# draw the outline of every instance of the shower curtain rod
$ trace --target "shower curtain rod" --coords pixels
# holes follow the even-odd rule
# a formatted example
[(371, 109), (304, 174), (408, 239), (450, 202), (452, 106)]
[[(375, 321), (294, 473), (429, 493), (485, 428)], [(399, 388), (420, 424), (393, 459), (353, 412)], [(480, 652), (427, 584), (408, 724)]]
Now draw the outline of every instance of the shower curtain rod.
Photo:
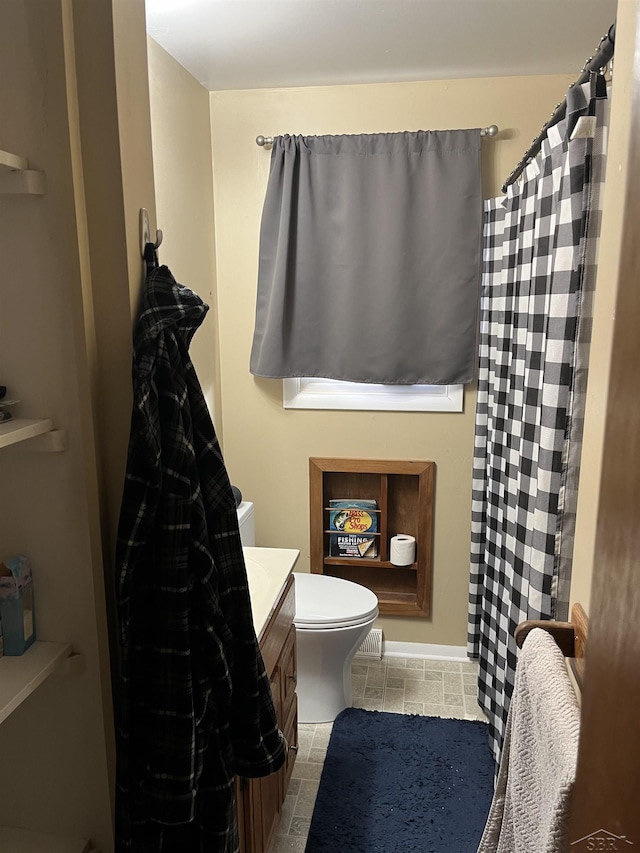
[[(566, 110), (566, 98), (556, 108), (515, 168), (508, 177), (501, 188), (503, 193), (507, 191), (507, 187), (515, 182), (522, 173), (529, 162), (539, 151), (548, 129), (558, 123), (564, 118)], [(579, 77), (570, 88), (580, 85), (588, 81), (591, 73), (599, 71), (607, 65), (613, 57), (615, 40), (615, 22), (601, 40), (594, 55), (587, 60)]]
[[(495, 125), (491, 125), (480, 130), (480, 137), (493, 137), (497, 135), (500, 129)], [(267, 137), (260, 135), (255, 140), (257, 145), (263, 147), (272, 145), (274, 141), (274, 137)]]

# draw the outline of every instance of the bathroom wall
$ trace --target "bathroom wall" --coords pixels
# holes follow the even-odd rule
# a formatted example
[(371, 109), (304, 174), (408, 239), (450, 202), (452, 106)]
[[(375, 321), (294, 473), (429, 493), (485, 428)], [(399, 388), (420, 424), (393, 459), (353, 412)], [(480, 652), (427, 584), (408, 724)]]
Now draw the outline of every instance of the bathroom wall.
[(84, 196), (88, 249), (87, 283), (84, 294), (92, 378), (92, 390), (100, 458), (101, 496), (104, 515), (107, 575), (112, 571), (115, 536), (119, 516), (131, 418), (132, 398), (131, 385), (132, 329), (139, 314), (139, 302), (144, 276), (139, 233), (139, 210), (147, 208), (152, 226), (156, 222), (147, 71), (146, 30), (144, 0), (72, 0), (59, 0), (64, 6), (72, 4), (77, 98), (79, 176), (78, 193)]
[(621, 242), (624, 223), (624, 206), (621, 201), (624, 197), (629, 168), (629, 148), (631, 113), (629, 108), (634, 62), (634, 41), (639, 4), (635, 2), (618, 3), (615, 55), (615, 70), (612, 90), (604, 206), (594, 307), (594, 316), (583, 444), (582, 458), (571, 593), (571, 603), (579, 602), (589, 611), (594, 563), (595, 542), (599, 505), (601, 470), (604, 445), (611, 354)]
[(156, 177), (156, 213), (158, 226), (163, 232), (163, 240), (159, 253), (160, 262), (168, 265), (176, 279), (196, 292), (210, 306), (210, 310), (192, 342), (190, 351), (221, 442), (220, 395), (216, 294), (214, 218), (209, 93), (189, 73), (152, 39), (148, 39), (149, 79), (154, 169)]
[[(28, 158), (31, 167), (45, 172), (46, 192), (43, 196), (6, 195), (0, 201), (0, 253), (3, 274), (0, 317), (0, 359), (4, 382), (21, 402), (16, 414), (25, 417), (52, 417), (55, 427), (67, 431), (68, 448), (62, 452), (36, 452), (27, 443), (1, 449), (0, 560), (21, 552), (31, 559), (34, 577), (38, 640), (70, 643), (82, 664), (74, 675), (52, 675), (0, 725), (0, 825), (18, 826), (52, 834), (90, 837), (104, 853), (113, 849), (112, 813), (113, 727), (107, 641), (97, 450), (99, 444), (94, 407), (98, 362), (91, 293), (99, 278), (92, 279), (87, 219), (91, 178), (89, 159), (82, 163), (77, 75), (83, 59), (75, 51), (74, 35), (84, 36), (82, 15), (74, 19), (70, 0), (17, 0), (0, 4), (0, 79), (12, 84), (0, 86), (0, 147)], [(103, 134), (97, 181), (106, 180), (114, 204), (120, 199), (119, 218), (102, 203), (103, 222), (96, 243), (109, 253), (108, 299), (116, 312), (122, 295), (127, 317), (122, 333), (130, 339), (128, 260), (124, 221), (121, 159), (127, 156), (126, 138), (118, 136), (117, 120), (112, 134)], [(105, 66), (95, 56), (113, 55), (118, 36), (108, 3), (90, 2), (93, 20), (107, 24), (92, 42), (94, 72), (84, 78), (106, 121), (114, 120), (111, 105), (116, 99), (114, 77), (103, 87), (97, 80)], [(140, 4), (127, 4), (124, 27), (131, 36), (130, 15), (141, 9)], [(118, 394), (109, 401), (112, 415), (121, 408)], [(142, 165), (137, 171), (137, 187), (147, 172)], [(119, 235), (111, 241), (112, 227)], [(136, 98), (135, 86), (127, 90)]]
[(499, 125), (500, 137), (483, 142), (484, 195), (494, 195), (573, 80), (562, 75), (373, 85), (215, 92), (211, 93), (222, 409), (225, 460), (232, 479), (256, 505), (257, 540), (260, 545), (300, 548), (299, 570), (309, 571), (308, 457), (321, 456), (435, 460), (436, 468), (432, 619), (383, 617), (379, 622), (390, 640), (460, 645), (466, 642), (471, 467), (475, 400), (474, 388), (466, 389), (464, 414), (283, 411), (281, 382), (252, 378), (248, 366), (254, 321), (259, 225), (269, 168), (269, 151), (256, 146), (256, 135), (359, 133)]

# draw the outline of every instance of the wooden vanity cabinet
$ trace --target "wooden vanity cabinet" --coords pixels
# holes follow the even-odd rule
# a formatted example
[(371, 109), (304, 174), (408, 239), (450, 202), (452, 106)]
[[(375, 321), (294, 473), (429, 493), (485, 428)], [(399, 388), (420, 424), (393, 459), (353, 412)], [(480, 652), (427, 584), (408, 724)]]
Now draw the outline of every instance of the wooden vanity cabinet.
[(278, 724), (285, 736), (288, 746), (287, 758), (282, 768), (277, 772), (266, 777), (255, 779), (237, 778), (236, 790), (241, 853), (267, 853), (273, 842), (281, 816), (285, 796), (295, 761), (298, 746), (297, 725), (296, 659), (295, 629), (293, 622), (295, 607), (293, 575), (290, 575), (279, 601), (260, 638), (260, 647), (271, 686)]

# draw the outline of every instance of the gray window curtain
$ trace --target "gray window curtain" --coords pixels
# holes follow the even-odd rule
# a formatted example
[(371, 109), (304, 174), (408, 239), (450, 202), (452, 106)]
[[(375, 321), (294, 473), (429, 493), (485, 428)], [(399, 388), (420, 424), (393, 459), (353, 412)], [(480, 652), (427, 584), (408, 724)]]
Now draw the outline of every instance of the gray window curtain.
[(308, 137), (287, 135), (275, 138), (261, 227), (256, 319), (250, 366), (253, 375), (270, 378), (317, 377), (366, 383), (402, 385), (468, 383), (474, 379), (482, 248), (482, 203), (479, 129)]

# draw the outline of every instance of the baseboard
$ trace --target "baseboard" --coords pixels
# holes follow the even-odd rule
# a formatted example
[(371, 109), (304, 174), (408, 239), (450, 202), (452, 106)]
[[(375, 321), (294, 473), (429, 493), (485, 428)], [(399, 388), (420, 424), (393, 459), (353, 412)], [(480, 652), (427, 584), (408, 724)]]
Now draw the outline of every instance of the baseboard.
[(469, 660), (467, 653), (466, 647), (408, 642), (400, 642), (384, 640), (384, 656), (391, 657), (418, 658), (458, 662), (465, 662)]

